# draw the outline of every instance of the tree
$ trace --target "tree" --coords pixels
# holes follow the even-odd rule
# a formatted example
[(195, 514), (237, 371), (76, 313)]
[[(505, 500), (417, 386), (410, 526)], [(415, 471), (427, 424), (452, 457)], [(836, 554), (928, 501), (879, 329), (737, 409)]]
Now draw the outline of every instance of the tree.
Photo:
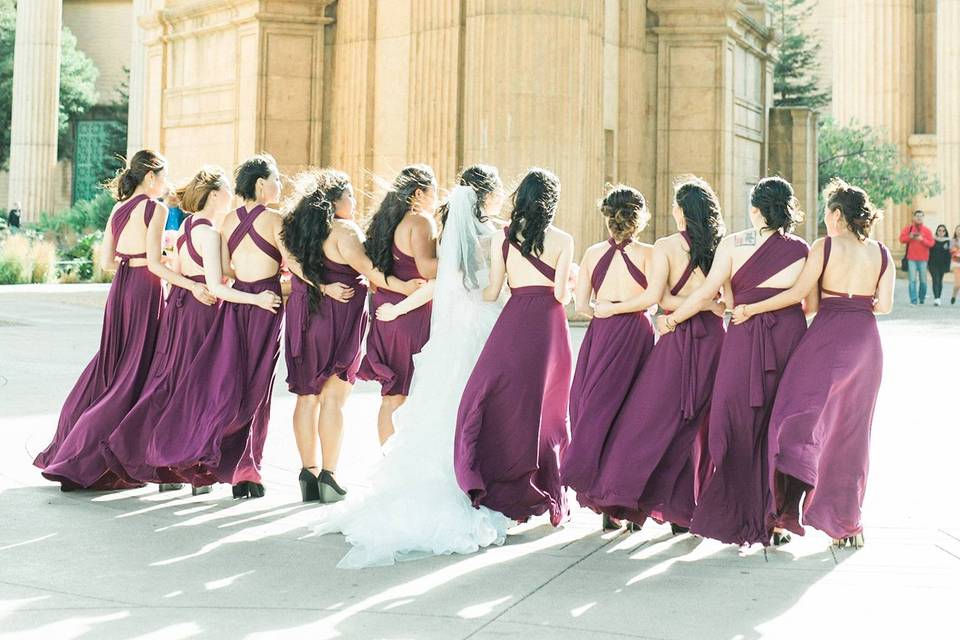
[(938, 179), (917, 162), (903, 160), (898, 146), (886, 140), (886, 134), (882, 129), (860, 124), (855, 121), (846, 126), (841, 126), (831, 117), (821, 121), (818, 136), (818, 186), (820, 194), (832, 178), (838, 177), (865, 190), (873, 202), (882, 203), (889, 199), (895, 204), (909, 203), (917, 196), (931, 196), (940, 192), (941, 186)]
[(768, 5), (774, 14), (773, 27), (780, 35), (779, 55), (774, 68), (774, 105), (780, 107), (807, 107), (816, 109), (829, 104), (830, 94), (821, 88), (819, 59), (818, 55), (821, 45), (816, 39), (803, 31), (803, 27), (813, 10), (815, 3), (808, 0), (768, 0)]
[[(75, 36), (64, 26), (61, 36), (59, 131), (58, 157), (70, 157), (72, 146), (69, 136), (69, 123), (96, 103), (97, 96), (95, 86), (98, 71), (92, 61), (78, 48)], [(9, 158), (11, 137), (10, 126), (12, 115), (14, 54), (15, 43), (16, 9), (14, 0), (0, 0), (0, 124), (0, 168), (6, 168)]]

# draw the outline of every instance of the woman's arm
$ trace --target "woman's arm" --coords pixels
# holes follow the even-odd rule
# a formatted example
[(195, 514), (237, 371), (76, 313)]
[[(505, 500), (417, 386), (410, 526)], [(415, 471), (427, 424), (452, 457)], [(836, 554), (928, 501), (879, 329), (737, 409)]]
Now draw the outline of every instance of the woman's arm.
[(884, 246), (884, 250), (887, 254), (887, 267), (881, 278), (877, 293), (877, 298), (874, 307), (875, 314), (888, 314), (892, 310), (896, 275), (896, 268), (888, 250)]
[(218, 298), (234, 303), (256, 305), (275, 314), (281, 298), (271, 291), (266, 291), (256, 294), (239, 291), (223, 284), (221, 253), (222, 252), (221, 237), (217, 231), (209, 227), (202, 226), (195, 228), (193, 233), (200, 241), (200, 252), (203, 259), (203, 267), (208, 289)]
[(714, 300), (718, 291), (720, 291), (731, 276), (732, 268), (732, 254), (733, 236), (727, 236), (720, 243), (717, 249), (711, 269), (701, 286), (694, 290), (671, 315), (658, 318), (657, 327), (663, 332), (669, 332), (674, 330), (676, 325), (685, 321), (702, 310), (704, 305)]
[(403, 300), (395, 304), (386, 303), (382, 304), (377, 307), (376, 316), (378, 320), (389, 322), (426, 304), (432, 300), (436, 280), (429, 280), (429, 281)]
[(337, 248), (343, 257), (352, 268), (363, 276), (376, 287), (387, 289), (408, 296), (413, 294), (421, 286), (422, 281), (418, 280), (404, 281), (392, 275), (387, 277), (378, 269), (374, 266), (364, 250), (362, 240), (355, 229), (348, 229), (348, 233), (340, 234), (337, 239)]
[(488, 285), (484, 290), (483, 295), (484, 300), (490, 302), (496, 301), (499, 297), (506, 278), (506, 267), (502, 249), (503, 236), (499, 234), (494, 234), (491, 238), (491, 262), (490, 279)]
[(581, 262), (574, 294), (576, 313), (591, 319), (594, 315), (594, 309), (591, 303), (592, 291), (592, 276), (593, 266), (591, 266), (590, 253), (589, 247), (585, 252)]
[(437, 277), (438, 261), (436, 247), (436, 232), (432, 220), (418, 215), (413, 217), (413, 222), (410, 239), (413, 255), (418, 271), (423, 278), (430, 280)]
[(117, 267), (116, 260), (116, 245), (112, 230), (112, 222), (114, 213), (112, 212), (108, 219), (100, 247), (100, 254), (99, 258), (101, 271), (115, 271)]
[(162, 253), (162, 237), (167, 215), (167, 207), (157, 202), (155, 212), (147, 228), (146, 241), (147, 266), (151, 273), (173, 285), (178, 286), (191, 292), (197, 300), (206, 305), (213, 305), (216, 301), (216, 297), (211, 294), (206, 286), (201, 283), (196, 282), (166, 267), (161, 261)]
[(825, 241), (818, 238), (811, 248), (800, 275), (794, 285), (789, 289), (762, 301), (756, 303), (736, 305), (733, 320), (734, 324), (741, 324), (754, 315), (785, 308), (798, 303), (805, 302), (805, 313), (815, 313), (819, 305), (819, 294), (813, 295), (823, 269), (823, 261)]
[(565, 305), (569, 303), (572, 296), (568, 284), (574, 248), (573, 238), (565, 234), (562, 236), (563, 244), (555, 272), (554, 291), (555, 298), (562, 304)]

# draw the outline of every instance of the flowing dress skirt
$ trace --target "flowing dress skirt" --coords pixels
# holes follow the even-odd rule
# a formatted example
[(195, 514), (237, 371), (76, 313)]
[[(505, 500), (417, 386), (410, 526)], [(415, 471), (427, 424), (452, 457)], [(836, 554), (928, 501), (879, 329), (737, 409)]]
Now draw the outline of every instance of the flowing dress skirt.
[(722, 319), (709, 312), (701, 312), (669, 333), (661, 336), (638, 378), (630, 390), (605, 445), (598, 475), (578, 493), (579, 503), (615, 517), (642, 524), (648, 516), (689, 528), (697, 495), (705, 470), (705, 435), (712, 391), (725, 332)]
[(549, 511), (551, 522), (556, 526), (567, 513), (566, 495), (560, 479), (559, 462), (568, 443), (567, 411), (571, 379), (572, 357), (567, 321), (563, 307), (555, 298), (552, 287), (533, 286), (514, 289), (488, 339), (463, 392), (458, 412), (454, 449), (454, 463), (458, 484), (476, 506), (482, 505), (518, 521)]
[(823, 531), (836, 540), (862, 533), (861, 512), (869, 465), (869, 447), (874, 410), (882, 375), (883, 355), (877, 324), (869, 302), (828, 297), (822, 300), (818, 314), (794, 353), (783, 375), (770, 423), (770, 456), (773, 473), (772, 485), (774, 500), (770, 516), (773, 524), (802, 535), (800, 496), (807, 492), (802, 507), (802, 522)]
[[(184, 392), (184, 376), (212, 327), (218, 311), (218, 305), (205, 305), (195, 299), (189, 290), (173, 286), (162, 314), (158, 341), (149, 376), (140, 399), (104, 442), (103, 455), (112, 471), (129, 482), (166, 482), (175, 480), (165, 468), (155, 468), (145, 463), (144, 455), (156, 425), (168, 402), (176, 402), (179, 395)], [(203, 275), (190, 278), (199, 282), (205, 282)]]
[(570, 413), (571, 439), (561, 462), (562, 483), (578, 492), (578, 500), (581, 492), (591, 493), (600, 474), (601, 463), (605, 446), (611, 436), (611, 430), (630, 391), (654, 347), (653, 328), (646, 313), (640, 312), (592, 319), (587, 330), (578, 356), (570, 394)]
[(101, 443), (116, 427), (138, 400), (147, 381), (161, 320), (162, 294), (160, 279), (144, 267), (132, 267), (125, 261), (120, 263), (107, 298), (99, 350), (82, 374), (64, 403), (54, 440), (35, 459), (34, 464), (43, 470), (44, 477), (61, 482), (63, 488), (120, 489), (137, 485), (110, 472), (102, 454)]
[[(156, 424), (145, 452), (145, 464), (154, 467), (168, 467), (170, 480), (179, 480), (202, 486), (219, 482), (235, 484), (244, 481), (261, 482), (260, 468), (269, 419), (271, 394), (280, 347), (279, 338), (283, 317), (283, 310), (272, 313), (253, 305), (224, 302), (221, 307), (208, 334), (183, 379), (181, 392), (171, 399)], [(254, 294), (268, 290), (280, 295), (279, 276), (252, 282), (235, 281), (233, 288)]]
[(293, 275), (291, 293), (286, 304), (285, 357), (288, 372), (287, 381), (289, 390), (296, 395), (318, 395), (329, 378), (335, 376), (351, 384), (355, 382), (361, 359), (361, 342), (367, 326), (366, 299), (366, 287), (358, 283), (356, 279), (327, 277), (328, 283), (336, 281), (355, 288), (354, 296), (344, 304), (324, 295), (317, 309), (310, 313), (307, 284)]
[(742, 544), (769, 543), (770, 531), (765, 520), (769, 499), (768, 424), (778, 384), (787, 362), (806, 329), (805, 317), (799, 304), (753, 317), (742, 325), (730, 325), (724, 340), (711, 402), (709, 418), (708, 444), (711, 472), (705, 483), (691, 523), (691, 532), (727, 543)]
[(414, 369), (414, 355), (420, 352), (430, 338), (431, 304), (426, 304), (389, 322), (381, 322), (376, 319), (376, 310), (383, 303), (397, 304), (405, 299), (404, 295), (384, 289), (378, 289), (371, 295), (370, 312), (370, 329), (366, 343), (366, 351), (357, 376), (362, 380), (375, 381), (381, 383), (381, 395), (409, 395)]

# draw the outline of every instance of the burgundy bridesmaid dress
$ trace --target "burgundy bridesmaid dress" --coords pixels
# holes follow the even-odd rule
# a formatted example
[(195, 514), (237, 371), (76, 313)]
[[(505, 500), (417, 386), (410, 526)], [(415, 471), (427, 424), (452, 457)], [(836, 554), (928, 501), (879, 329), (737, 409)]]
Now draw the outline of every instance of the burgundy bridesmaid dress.
[[(140, 399), (105, 442), (103, 454), (112, 471), (129, 482), (172, 482), (177, 480), (164, 468), (159, 469), (146, 463), (144, 455), (158, 420), (170, 399), (183, 391), (184, 375), (214, 323), (219, 305), (206, 305), (198, 301), (188, 289), (172, 286), (162, 315), (158, 340), (149, 376)], [(199, 226), (211, 226), (210, 220), (188, 216), (183, 223), (183, 230), (177, 241), (178, 252), (185, 247), (190, 258), (199, 266), (203, 266), (202, 256), (196, 248), (192, 235), (194, 229)], [(204, 275), (186, 276), (196, 282), (206, 283)]]
[[(407, 297), (402, 294), (378, 287), (371, 296), (370, 313), (370, 328), (366, 344), (366, 352), (360, 365), (358, 376), (361, 380), (378, 381), (381, 385), (381, 395), (408, 395), (414, 372), (413, 356), (420, 352), (429, 339), (432, 304), (428, 303), (389, 322), (381, 322), (376, 319), (376, 309), (383, 303), (397, 304)], [(418, 272), (414, 258), (403, 253), (394, 242), (393, 249), (394, 264), (393, 275), (402, 280), (423, 279), (422, 275)]]
[[(571, 439), (561, 462), (562, 483), (580, 493), (592, 489), (599, 475), (603, 450), (624, 400), (654, 347), (654, 332), (648, 316), (644, 311), (591, 319), (580, 349), (570, 393), (570, 413)], [(647, 288), (646, 276), (631, 262), (625, 250), (630, 240), (617, 244), (611, 237), (608, 249), (598, 261), (591, 275), (591, 285), (594, 292), (599, 292), (615, 254), (619, 253), (633, 279), (641, 286)]]
[[(272, 313), (255, 305), (223, 302), (208, 333), (175, 392), (170, 398), (152, 433), (144, 454), (146, 464), (155, 468), (168, 467), (165, 482), (184, 481), (199, 487), (219, 482), (234, 484), (261, 481), (260, 468), (269, 419), (271, 394), (280, 348), (279, 338), (283, 317), (282, 308)], [(281, 294), (279, 267), (282, 257), (278, 249), (255, 230), (254, 221), (265, 209), (261, 204), (248, 212), (243, 206), (236, 210), (240, 223), (228, 239), (228, 249), (231, 256), (244, 237), (249, 237), (261, 251), (278, 263), (275, 275), (251, 282), (235, 280), (234, 289), (255, 294), (265, 291)]]
[(296, 395), (318, 395), (329, 378), (335, 376), (351, 384), (355, 382), (361, 359), (361, 345), (367, 322), (366, 304), (367, 286), (361, 275), (348, 265), (335, 262), (324, 257), (323, 284), (340, 283), (354, 288), (354, 296), (344, 303), (326, 296), (322, 297), (316, 310), (311, 312), (309, 308), (309, 286), (297, 276), (292, 277), (292, 291), (286, 304), (285, 357), (288, 373), (287, 381), (289, 390)]
[[(627, 519), (641, 525), (648, 516), (683, 527), (690, 527), (696, 498), (706, 468), (702, 451), (711, 395), (724, 336), (723, 320), (710, 311), (701, 311), (659, 339), (636, 381), (629, 390), (604, 445), (598, 473), (578, 490), (578, 502), (619, 519)], [(679, 294), (697, 267), (690, 262), (670, 292), (674, 297)], [(686, 232), (681, 232), (689, 244)]]
[[(101, 442), (117, 425), (138, 400), (147, 381), (160, 321), (162, 298), (161, 280), (145, 266), (130, 266), (129, 260), (146, 257), (145, 253), (132, 255), (117, 253), (120, 261), (107, 298), (99, 350), (80, 377), (63, 406), (54, 440), (36, 458), (34, 463), (48, 479), (61, 482), (63, 490), (82, 488), (101, 489), (129, 488), (136, 485), (110, 472), (101, 452)], [(114, 212), (111, 224), (114, 241), (118, 241), (135, 208), (144, 201), (144, 224), (149, 225), (157, 204), (141, 194), (125, 202)]]
[[(869, 465), (869, 446), (874, 410), (881, 380), (883, 361), (882, 347), (873, 308), (874, 296), (839, 293), (823, 289), (821, 273), (821, 299), (818, 313), (791, 358), (782, 379), (770, 422), (770, 456), (773, 475), (770, 522), (803, 536), (804, 530), (801, 521), (801, 496), (806, 493), (802, 506), (802, 522), (826, 533), (836, 540), (862, 533), (861, 512)], [(888, 266), (888, 251), (881, 245), (881, 269), (877, 284)], [(830, 258), (831, 238), (827, 237), (824, 246), (824, 271)]]
[[(549, 511), (551, 522), (556, 526), (567, 514), (566, 492), (560, 481), (559, 462), (568, 442), (567, 413), (572, 364), (572, 357), (567, 320), (563, 306), (556, 300), (553, 286), (511, 287), (511, 295), (489, 336), (463, 392), (458, 412), (454, 451), (455, 472), (460, 487), (470, 498), (474, 506), (485, 506), (520, 522)], [(532, 254), (526, 258), (548, 279), (555, 280), (555, 270)], [(512, 243), (505, 237), (502, 249), (505, 262)]]
[[(738, 544), (770, 543), (770, 531), (766, 523), (769, 477), (767, 434), (770, 415), (779, 380), (790, 356), (806, 330), (805, 316), (799, 303), (776, 311), (756, 315), (743, 324), (729, 326), (721, 352), (709, 416), (708, 446), (710, 470), (695, 509), (690, 529), (694, 533), (727, 543)], [(777, 233), (767, 239), (730, 279), (735, 304), (757, 303), (785, 290), (759, 286), (793, 263), (806, 257), (809, 248), (806, 242), (796, 236)]]

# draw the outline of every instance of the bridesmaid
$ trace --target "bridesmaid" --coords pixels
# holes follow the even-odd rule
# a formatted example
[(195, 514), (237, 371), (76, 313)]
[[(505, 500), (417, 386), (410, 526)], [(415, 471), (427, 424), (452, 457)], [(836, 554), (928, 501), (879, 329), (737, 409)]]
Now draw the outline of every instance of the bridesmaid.
[(101, 265), (104, 270), (117, 270), (107, 300), (99, 350), (71, 391), (62, 410), (54, 439), (34, 461), (48, 479), (60, 482), (63, 491), (82, 488), (117, 489), (139, 485), (109, 471), (101, 450), (101, 442), (139, 399), (147, 380), (159, 327), (162, 302), (161, 278), (190, 292), (201, 303), (211, 306), (215, 301), (202, 283), (195, 282), (164, 266), (161, 261), (161, 239), (166, 220), (166, 208), (155, 200), (166, 192), (166, 160), (148, 149), (137, 152), (111, 185), (118, 202), (108, 219), (102, 244)]
[[(176, 402), (179, 395), (186, 392), (183, 383), (185, 373), (213, 326), (219, 307), (202, 304), (188, 296), (188, 291), (175, 285), (171, 290), (162, 316), (157, 345), (148, 379), (140, 399), (107, 439), (104, 454), (112, 470), (119, 476), (132, 483), (147, 482), (159, 483), (161, 491), (180, 488), (179, 482), (190, 479), (180, 477), (165, 466), (156, 467), (146, 464), (144, 454), (153, 435), (155, 425), (169, 401)], [(175, 255), (180, 273), (191, 281), (206, 284), (213, 295), (227, 302), (256, 305), (271, 311), (278, 302), (275, 295), (269, 291), (253, 294), (233, 289), (223, 284), (221, 261), (221, 238), (218, 231), (233, 202), (229, 179), (221, 167), (212, 166), (201, 169), (188, 184), (177, 192), (182, 209), (190, 214), (183, 222), (176, 243), (177, 251)], [(195, 488), (193, 494), (206, 493), (210, 488)]]
[[(297, 398), (293, 419), (295, 436), (302, 463), (299, 481), (303, 501), (333, 502), (343, 499), (346, 492), (335, 479), (343, 432), (343, 406), (356, 380), (361, 358), (361, 343), (367, 323), (366, 303), (367, 279), (378, 287), (407, 295), (417, 290), (417, 281), (403, 282), (393, 275), (386, 278), (375, 269), (363, 249), (364, 235), (354, 219), (356, 201), (349, 177), (341, 171), (326, 169), (305, 175), (305, 194), (283, 222), (281, 235), (284, 245), (304, 276), (292, 275), (292, 292), (286, 304), (285, 356), (288, 372), (288, 388)], [(318, 434), (323, 468), (317, 465), (317, 444)]]
[[(767, 433), (769, 418), (779, 379), (789, 358), (807, 327), (800, 303), (785, 308), (756, 316), (746, 323), (729, 328), (722, 346), (709, 416), (708, 449), (709, 457), (708, 474), (693, 515), (690, 530), (696, 534), (743, 546), (771, 541), (765, 518), (768, 476)], [(800, 275), (809, 250), (806, 241), (789, 233), (802, 218), (790, 184), (778, 176), (761, 179), (751, 193), (750, 217), (752, 228), (723, 238), (706, 280), (673, 314), (658, 318), (658, 329), (667, 334), (695, 316), (722, 286), (735, 303), (756, 303), (792, 287)]]
[[(199, 487), (219, 482), (233, 483), (233, 497), (261, 497), (265, 494), (259, 470), (269, 419), (271, 391), (279, 352), (279, 335), (283, 315), (277, 312), (280, 306), (281, 217), (266, 204), (277, 202), (280, 194), (279, 172), (273, 158), (265, 154), (251, 158), (236, 168), (235, 192), (245, 203), (225, 217), (223, 261), (236, 290), (271, 302), (261, 305), (225, 301), (180, 383), (181, 391), (169, 400), (158, 420), (145, 451), (145, 463), (153, 467), (168, 466), (173, 473)], [(215, 261), (205, 259), (204, 268)]]
[[(436, 236), (437, 231), (433, 216), (436, 205), (436, 179), (432, 169), (425, 165), (412, 165), (402, 169), (371, 221), (364, 247), (374, 267), (387, 276), (394, 275), (403, 280), (430, 280), (437, 276)], [(430, 320), (432, 305), (428, 303), (391, 322), (382, 322), (373, 317), (366, 343), (366, 351), (357, 376), (363, 380), (377, 380), (381, 385), (382, 401), (378, 417), (378, 432), (381, 445), (394, 433), (393, 414), (407, 398), (414, 370), (413, 356), (421, 351), (429, 338)], [(370, 314), (376, 314), (377, 308), (384, 303), (396, 304), (404, 299), (404, 294), (377, 288), (371, 297)]]
[[(604, 514), (604, 528), (617, 528), (619, 519), (629, 519), (634, 527), (642, 525), (648, 515), (661, 522), (669, 521), (675, 534), (688, 529), (694, 508), (699, 468), (696, 441), (706, 424), (709, 402), (724, 334), (723, 305), (707, 298), (693, 318), (661, 337), (635, 382), (624, 393), (625, 399), (602, 446), (602, 455), (593, 474), (574, 487), (579, 502)], [(602, 302), (597, 305), (594, 317), (609, 317), (640, 312), (657, 301), (668, 314), (704, 283), (723, 232), (722, 215), (718, 198), (708, 183), (694, 177), (677, 184), (672, 214), (679, 232), (658, 240), (654, 246), (647, 290), (636, 298), (617, 303)]]
[(835, 545), (863, 546), (861, 511), (869, 463), (869, 444), (873, 415), (882, 373), (882, 347), (874, 314), (886, 314), (892, 309), (895, 274), (887, 248), (868, 237), (873, 226), (881, 217), (864, 191), (835, 178), (825, 191), (827, 237), (816, 241), (799, 280), (790, 290), (758, 303), (737, 305), (734, 323), (749, 322), (750, 317), (795, 304), (809, 294), (819, 298), (819, 311), (784, 371), (770, 421), (769, 448), (772, 471), (770, 522), (777, 527), (774, 537), (786, 542), (790, 536), (779, 531), (781, 527), (803, 536), (802, 521), (831, 535)]
[(572, 365), (570, 339), (564, 307), (570, 296), (567, 283), (574, 248), (572, 236), (552, 225), (561, 188), (557, 176), (544, 169), (530, 169), (514, 193), (510, 226), (493, 239), (490, 284), (484, 291), (486, 301), (497, 300), (506, 277), (512, 293), (491, 333), (461, 396), (455, 437), (454, 460), (457, 482), (475, 506), (483, 505), (518, 521), (549, 511), (551, 523), (557, 526), (567, 513), (566, 495), (560, 479), (559, 463), (568, 442), (567, 411)]
[(570, 393), (570, 413), (571, 440), (562, 460), (561, 473), (563, 484), (576, 490), (579, 498), (596, 480), (605, 443), (625, 397), (654, 346), (653, 329), (645, 308), (601, 318), (595, 316), (591, 295), (600, 304), (637, 298), (646, 290), (648, 282), (644, 272), (648, 270), (652, 256), (652, 246), (634, 241), (637, 233), (643, 230), (650, 217), (643, 195), (636, 189), (620, 184), (610, 190), (599, 205), (610, 235), (607, 241), (590, 246), (586, 251), (581, 262), (575, 292), (575, 300), (578, 313), (592, 318), (580, 349)]

